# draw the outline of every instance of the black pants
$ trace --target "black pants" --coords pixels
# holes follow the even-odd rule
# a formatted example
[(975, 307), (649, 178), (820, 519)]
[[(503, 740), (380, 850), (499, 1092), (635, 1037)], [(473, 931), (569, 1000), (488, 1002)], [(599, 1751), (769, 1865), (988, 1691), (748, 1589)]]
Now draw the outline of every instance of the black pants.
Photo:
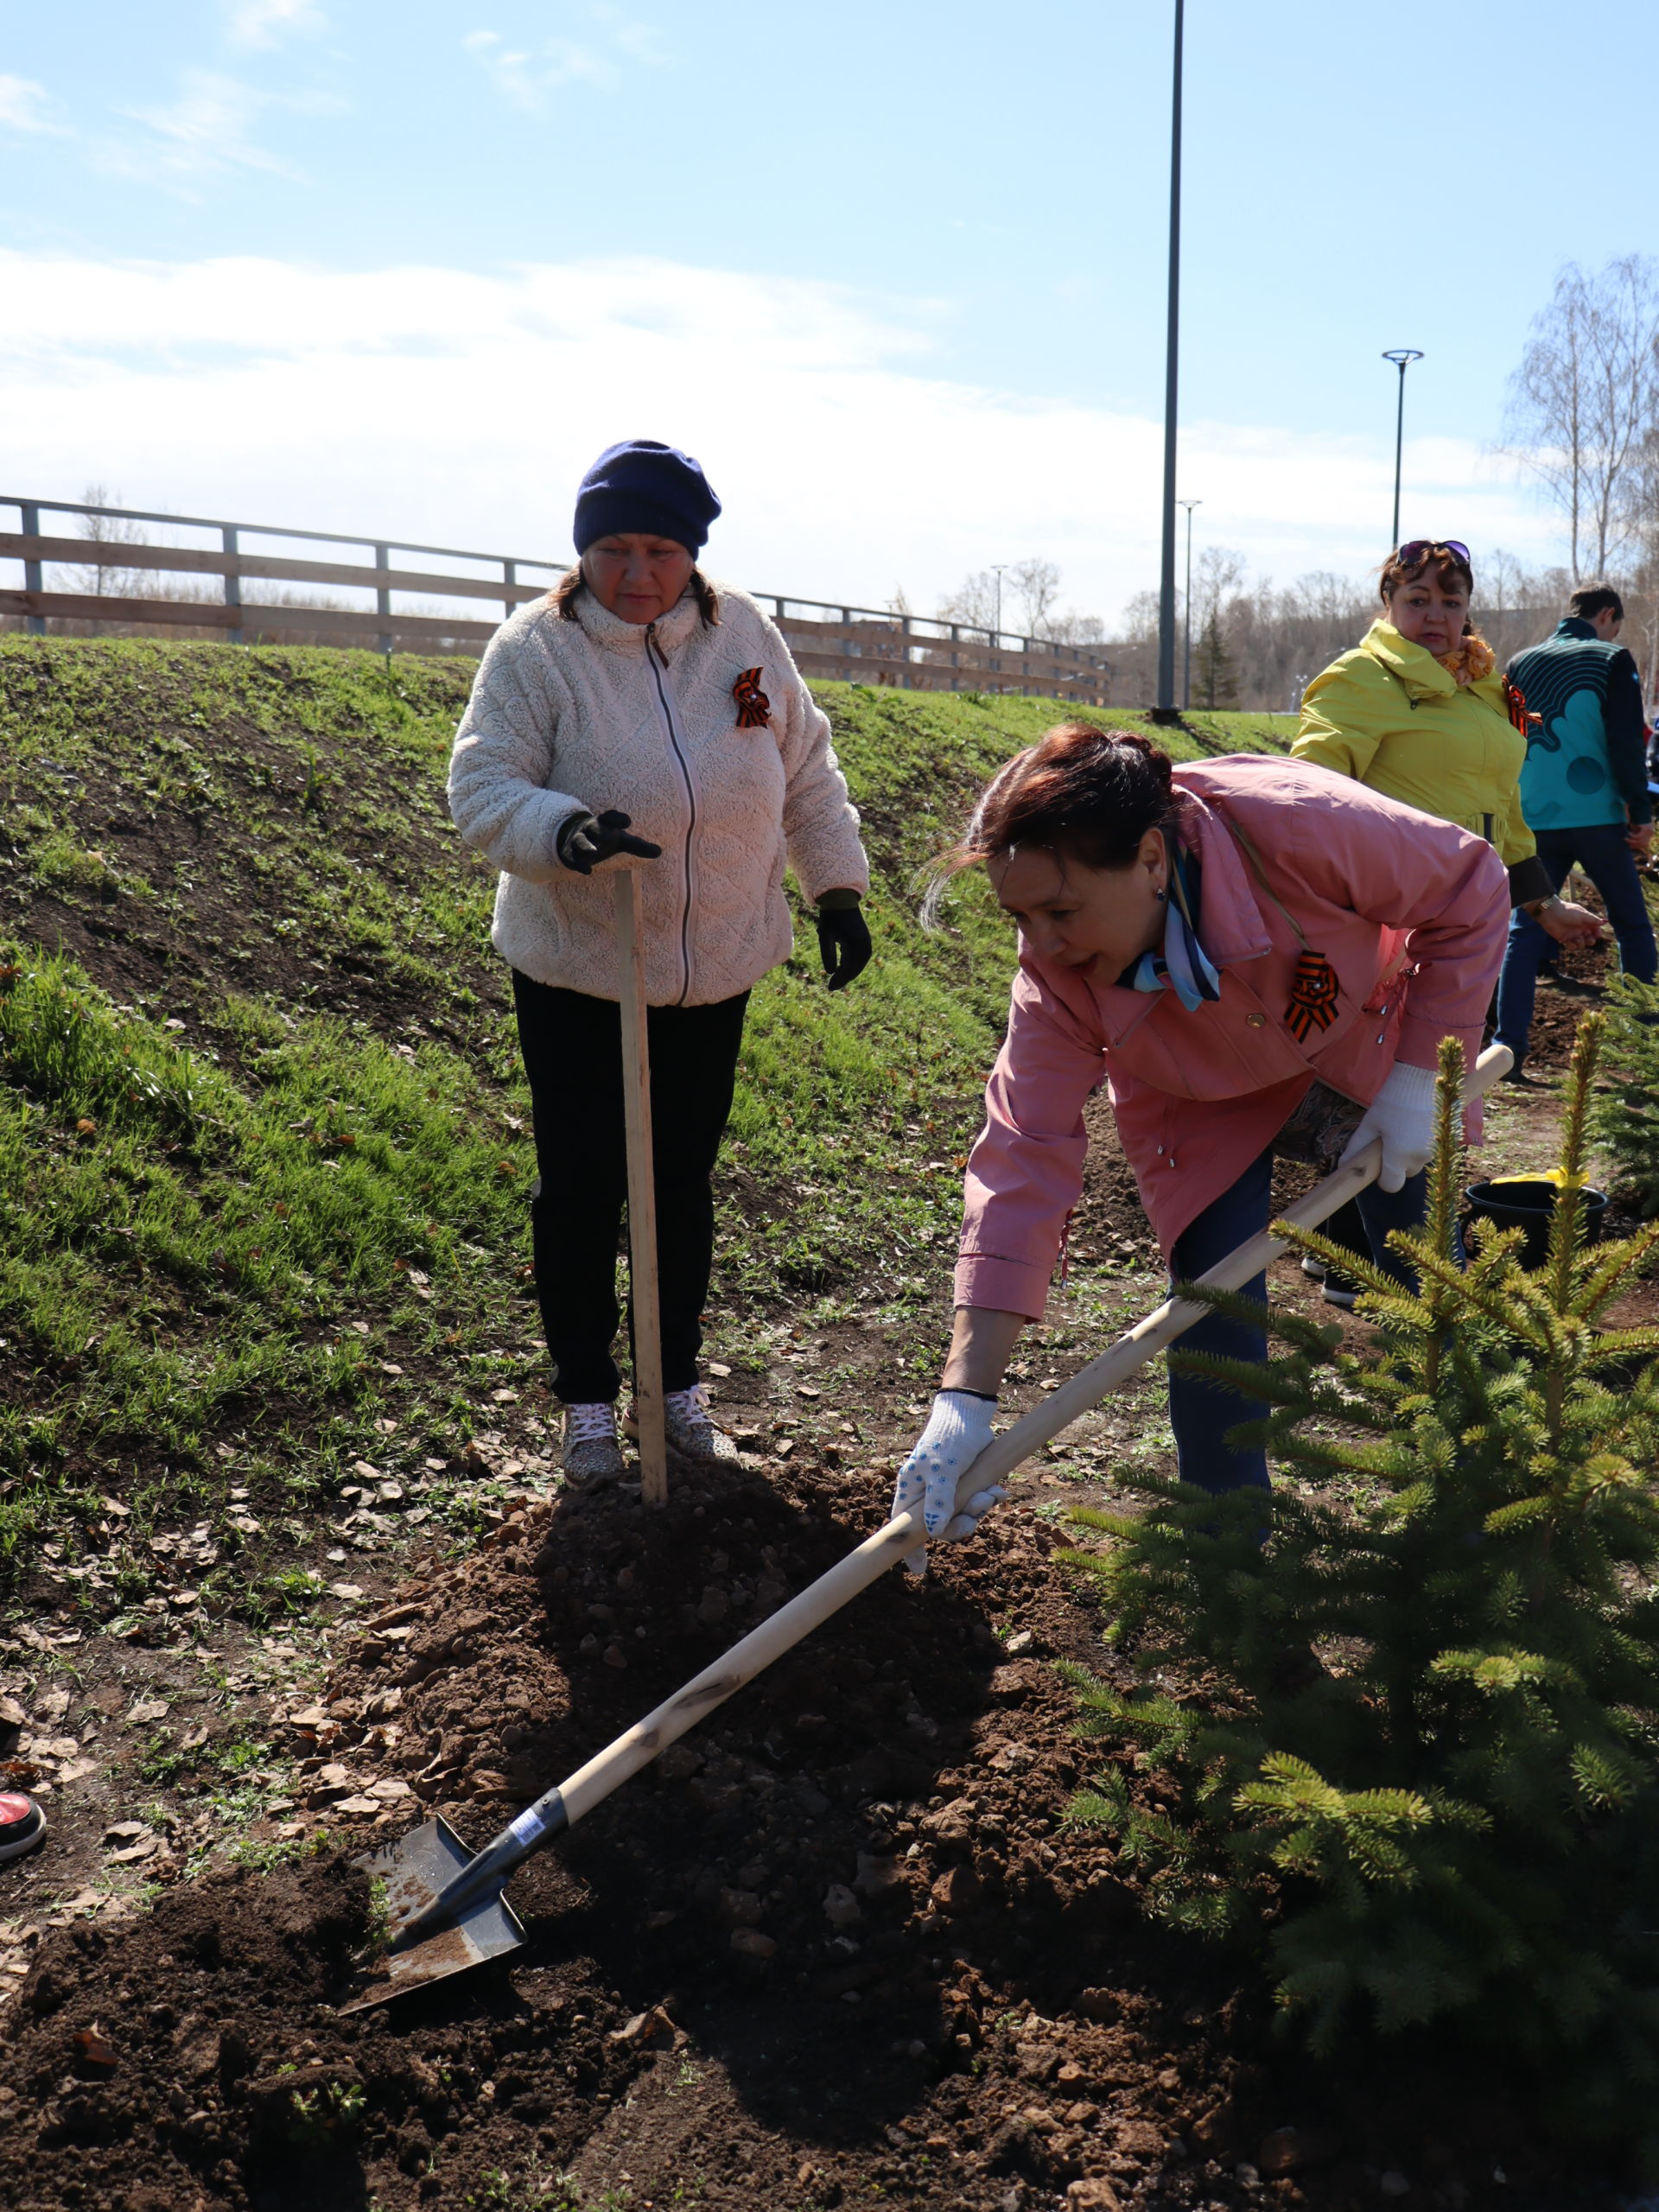
[[(613, 1401), (621, 1385), (611, 1350), (620, 1317), (615, 1287), (619, 1236), (627, 1194), (620, 1008), (614, 1002), (538, 983), (515, 970), (512, 981), (520, 1044), (532, 1098), (541, 1190), (531, 1205), (536, 1281), (557, 1394), (567, 1403)], [(730, 1109), (748, 994), (709, 1005), (648, 1009), (663, 1383), (670, 1392), (693, 1386), (712, 1260), (714, 1215), (710, 1176)]]

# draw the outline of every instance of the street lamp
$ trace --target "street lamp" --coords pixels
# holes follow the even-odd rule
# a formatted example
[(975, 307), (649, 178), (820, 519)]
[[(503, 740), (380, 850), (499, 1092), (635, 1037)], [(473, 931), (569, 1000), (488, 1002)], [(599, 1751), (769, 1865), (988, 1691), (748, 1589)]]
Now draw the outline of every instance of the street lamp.
[(1190, 710), (1191, 702), (1192, 587), (1192, 510), (1201, 500), (1190, 499), (1177, 501), (1186, 512), (1185, 585), (1184, 604), (1184, 658), (1183, 711)]
[(1179, 240), (1184, 0), (1174, 0), (1165, 422), (1158, 678), (1154, 719), (1168, 722), (1175, 718), (1174, 696), (1175, 500), (1179, 347)]
[(1407, 366), (1424, 357), (1420, 349), (1397, 348), (1385, 351), (1381, 357), (1396, 365), (1399, 372), (1396, 428), (1396, 448), (1392, 534), (1390, 540), (1390, 552), (1396, 549), (1400, 541), (1400, 518), (1404, 384)]
[(1000, 638), (1001, 627), (1002, 587), (1002, 576), (1005, 569), (1015, 564), (1005, 563), (991, 565), (995, 579), (995, 619), (996, 636), (995, 642), (1000, 645)]

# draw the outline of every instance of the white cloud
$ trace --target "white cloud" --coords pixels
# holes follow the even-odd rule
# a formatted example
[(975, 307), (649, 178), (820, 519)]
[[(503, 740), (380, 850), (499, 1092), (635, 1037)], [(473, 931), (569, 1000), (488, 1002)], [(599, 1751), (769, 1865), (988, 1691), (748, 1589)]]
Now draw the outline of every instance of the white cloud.
[(500, 32), (486, 29), (470, 33), (461, 41), (505, 99), (531, 112), (540, 109), (549, 95), (576, 81), (609, 86), (618, 82), (625, 66), (665, 66), (672, 56), (660, 32), (652, 25), (629, 17), (606, 0), (593, 0), (582, 12), (591, 34), (586, 37), (555, 36), (536, 42), (510, 44)]
[[(433, 266), (347, 273), (252, 259), (181, 264), (105, 264), (0, 252), (6, 313), (0, 341), (17, 472), (43, 493), (73, 497), (88, 480), (122, 483), (132, 504), (559, 558), (566, 550), (573, 487), (597, 450), (620, 436), (659, 435), (699, 455), (727, 506), (709, 549), (713, 571), (766, 591), (880, 605), (899, 581), (923, 609), (986, 563), (1040, 555), (1059, 563), (1069, 602), (1109, 617), (1157, 576), (1160, 427), (1149, 418), (954, 382), (930, 371), (931, 334), (940, 315), (822, 284), (640, 259), (531, 265), (492, 275)], [(1195, 424), (1184, 432), (1181, 487), (1204, 491), (1199, 538), (1240, 547), (1257, 575), (1374, 568), (1385, 549), (1394, 461), (1390, 443), (1310, 435), (1287, 427)], [(1520, 489), (1497, 477), (1471, 440), (1408, 443), (1403, 524), (1542, 557), (1549, 528)]]
[(232, 43), (252, 48), (274, 48), (287, 35), (316, 35), (327, 28), (327, 19), (315, 0), (222, 0), (226, 16), (226, 33)]
[(179, 97), (170, 106), (128, 109), (122, 111), (152, 134), (146, 140), (107, 141), (98, 151), (99, 164), (114, 173), (162, 186), (187, 198), (200, 197), (199, 187), (238, 168), (297, 180), (300, 172), (255, 142), (250, 134), (256, 117), (273, 102), (264, 94), (238, 79), (194, 67), (183, 72)]
[(35, 134), (67, 135), (64, 126), (55, 123), (41, 111), (50, 97), (38, 82), (0, 73), (0, 127)]

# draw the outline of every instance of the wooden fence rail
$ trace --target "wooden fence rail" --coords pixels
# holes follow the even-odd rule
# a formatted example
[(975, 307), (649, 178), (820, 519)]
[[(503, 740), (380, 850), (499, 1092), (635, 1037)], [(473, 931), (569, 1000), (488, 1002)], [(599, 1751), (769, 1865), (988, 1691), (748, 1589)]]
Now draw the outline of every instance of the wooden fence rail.
[[(475, 655), (493, 634), (496, 620), (393, 607), (393, 595), (494, 602), (510, 615), (519, 604), (542, 597), (569, 561), (483, 554), (455, 549), (0, 494), (0, 507), (17, 510), (20, 528), (0, 533), (0, 561), (22, 563), (22, 589), (0, 587), (0, 625), (45, 635), (49, 626), (144, 631), (193, 627), (235, 643), (302, 641)], [(1031, 694), (1102, 705), (1109, 700), (1110, 664), (1100, 651), (926, 618), (756, 593), (770, 608), (804, 675), (918, 690)], [(243, 582), (348, 588), (373, 595), (373, 607), (244, 598)], [(283, 551), (247, 552), (246, 537), (359, 547), (371, 557), (359, 562), (308, 559)], [(107, 526), (143, 524), (216, 534), (218, 545), (171, 545), (115, 537)], [(144, 574), (219, 581), (219, 595), (141, 594), (132, 588)], [(470, 563), (498, 571), (493, 576), (393, 565), (393, 555)], [(99, 589), (47, 589), (46, 569), (93, 570)], [(93, 534), (79, 537), (43, 534), (41, 514), (87, 517)], [(542, 582), (521, 581), (520, 570), (540, 571)], [(105, 576), (121, 578), (119, 589), (102, 589)]]

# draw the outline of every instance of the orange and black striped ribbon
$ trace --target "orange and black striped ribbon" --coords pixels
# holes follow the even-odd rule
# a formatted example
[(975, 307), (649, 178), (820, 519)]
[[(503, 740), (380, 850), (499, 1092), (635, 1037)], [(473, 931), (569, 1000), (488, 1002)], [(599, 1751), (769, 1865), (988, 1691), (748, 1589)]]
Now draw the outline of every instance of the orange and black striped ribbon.
[(1335, 971), (1324, 954), (1306, 949), (1299, 957), (1293, 980), (1292, 994), (1286, 1014), (1287, 1024), (1299, 1041), (1305, 1042), (1313, 1029), (1326, 1030), (1335, 1020), (1340, 986)]
[(741, 672), (733, 686), (733, 695), (739, 709), (737, 727), (742, 730), (767, 727), (771, 712), (769, 698), (760, 685), (763, 670), (758, 666)]

